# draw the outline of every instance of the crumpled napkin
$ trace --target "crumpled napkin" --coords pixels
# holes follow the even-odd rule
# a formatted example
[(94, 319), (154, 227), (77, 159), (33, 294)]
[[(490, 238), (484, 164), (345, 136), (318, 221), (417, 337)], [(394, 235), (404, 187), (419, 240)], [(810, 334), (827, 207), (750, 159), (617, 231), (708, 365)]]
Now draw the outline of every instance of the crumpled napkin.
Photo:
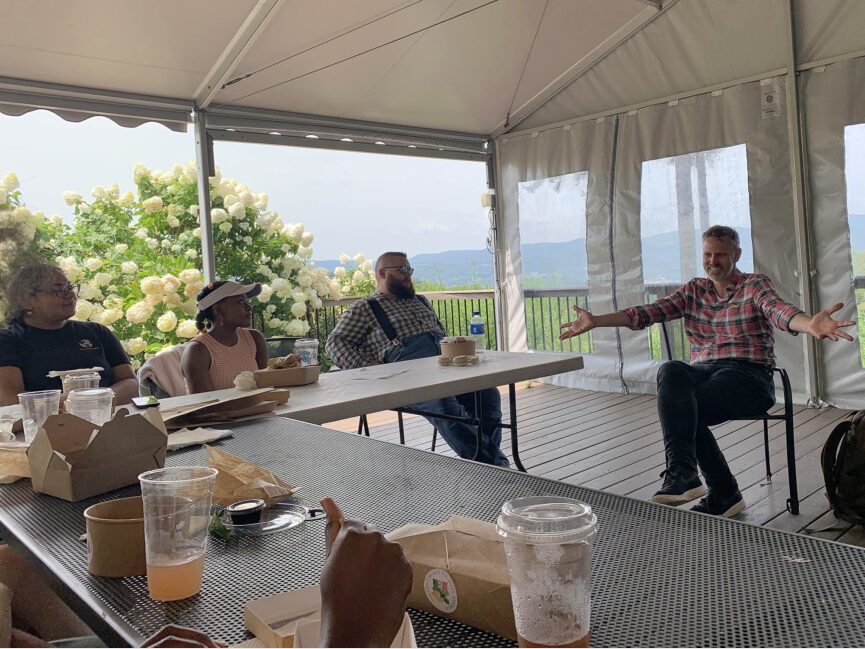
[(168, 440), (167, 450), (171, 451), (199, 444), (205, 444), (234, 435), (232, 430), (221, 430), (201, 427), (192, 429), (185, 428), (169, 433)]
[(257, 385), (254, 373), (251, 371), (244, 371), (238, 374), (234, 380), (234, 384), (237, 389), (243, 391), (257, 389), (258, 385)]
[(268, 503), (291, 496), (299, 490), (300, 486), (292, 486), (285, 482), (268, 470), (217, 448), (205, 445), (208, 455), (208, 466), (218, 469), (213, 498), (213, 503), (225, 505), (247, 499), (263, 499)]

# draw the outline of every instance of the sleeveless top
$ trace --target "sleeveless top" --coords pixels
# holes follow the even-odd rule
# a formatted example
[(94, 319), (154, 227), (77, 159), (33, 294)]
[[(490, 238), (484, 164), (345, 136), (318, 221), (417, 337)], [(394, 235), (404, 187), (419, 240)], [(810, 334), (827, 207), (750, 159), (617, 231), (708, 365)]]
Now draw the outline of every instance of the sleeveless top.
[(213, 389), (218, 390), (234, 387), (234, 378), (243, 371), (254, 371), (259, 369), (256, 358), (256, 344), (249, 330), (245, 328), (237, 328), (237, 342), (232, 346), (226, 346), (219, 342), (208, 333), (199, 334), (194, 340), (203, 344), (210, 351), (211, 361), (209, 373)]

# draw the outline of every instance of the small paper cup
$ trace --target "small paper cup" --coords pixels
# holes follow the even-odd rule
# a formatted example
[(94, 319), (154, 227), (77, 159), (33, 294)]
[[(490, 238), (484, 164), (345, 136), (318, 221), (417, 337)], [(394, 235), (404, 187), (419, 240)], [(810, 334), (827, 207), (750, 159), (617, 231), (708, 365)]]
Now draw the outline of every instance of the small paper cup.
[(87, 508), (84, 513), (88, 538), (88, 571), (97, 576), (113, 577), (142, 576), (146, 574), (146, 564), (143, 507), (142, 497), (137, 496), (98, 503)]

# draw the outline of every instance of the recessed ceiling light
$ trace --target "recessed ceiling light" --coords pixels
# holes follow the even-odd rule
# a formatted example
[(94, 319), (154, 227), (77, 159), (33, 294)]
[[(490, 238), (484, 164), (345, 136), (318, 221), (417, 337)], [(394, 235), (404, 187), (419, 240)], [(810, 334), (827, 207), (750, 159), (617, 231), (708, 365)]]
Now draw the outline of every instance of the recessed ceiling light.
[(312, 134), (307, 134), (305, 137), (305, 138), (310, 139), (318, 139), (320, 138), (316, 135)]
[(227, 128), (224, 130), (231, 132), (236, 132), (236, 129), (232, 128)]
[(340, 141), (345, 142), (354, 142), (354, 140), (350, 138), (346, 137), (342, 138), (340, 138)]
[(271, 131), (273, 132), (269, 132), (270, 135), (279, 136), (283, 135), (281, 133), (276, 131)]
[(382, 141), (376, 141), (375, 144), (378, 145), (386, 145), (386, 143)]
[(410, 144), (409, 143), (408, 148), (417, 148), (416, 145)]

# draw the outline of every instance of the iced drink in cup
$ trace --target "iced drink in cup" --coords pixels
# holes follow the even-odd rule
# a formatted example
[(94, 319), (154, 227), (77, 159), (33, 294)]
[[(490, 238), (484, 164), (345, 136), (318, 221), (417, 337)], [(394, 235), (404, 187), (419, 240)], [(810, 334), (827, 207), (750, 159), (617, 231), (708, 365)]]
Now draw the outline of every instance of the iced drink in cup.
[(590, 506), (576, 500), (558, 497), (526, 497), (505, 502), (497, 522), (497, 529), (504, 542), (510, 578), (510, 583), (519, 647), (589, 647), (591, 579), (591, 542), (597, 528), (597, 520)]
[(69, 392), (67, 399), (67, 409), (71, 414), (100, 426), (112, 419), (113, 405), (115, 394), (111, 388), (97, 388), (75, 389)]
[(32, 442), (37, 432), (49, 416), (59, 414), (59, 409), (61, 398), (61, 390), (45, 390), (28, 392), (18, 394), (18, 398), (22, 408), (24, 434), (26, 443)]
[(145, 472), (139, 476), (142, 492), (144, 519), (146, 566), (149, 594), (152, 599), (166, 601), (185, 599), (199, 593), (201, 586), (212, 498), (217, 470), (209, 467), (174, 467)]

